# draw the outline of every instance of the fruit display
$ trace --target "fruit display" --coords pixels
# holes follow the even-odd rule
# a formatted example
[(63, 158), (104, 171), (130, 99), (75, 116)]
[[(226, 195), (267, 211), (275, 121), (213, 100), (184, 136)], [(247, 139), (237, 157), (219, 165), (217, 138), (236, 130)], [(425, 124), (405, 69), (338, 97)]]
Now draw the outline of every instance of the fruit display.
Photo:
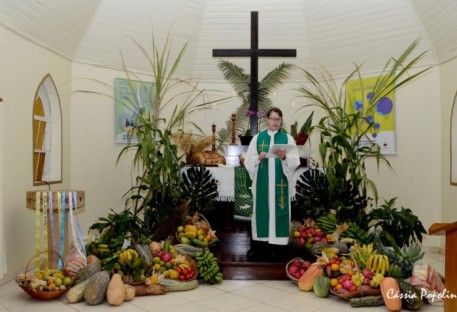
[(197, 247), (205, 248), (214, 245), (218, 241), (217, 237), (206, 223), (196, 222), (198, 223), (188, 224), (182, 225), (177, 228), (176, 235), (178, 239), (181, 243)]
[(286, 266), (286, 271), (289, 277), (294, 282), (298, 282), (298, 280), (305, 272), (309, 267), (311, 264), (311, 262), (300, 258), (293, 258)]
[(400, 248), (391, 248), (385, 247), (382, 243), (378, 242), (376, 246), (379, 252), (387, 256), (389, 260), (390, 264), (387, 275), (392, 277), (399, 278), (406, 278), (411, 276), (413, 268), (415, 262), (419, 260), (424, 256), (424, 252), (423, 252), (419, 243), (412, 243), (408, 246), (404, 246)]
[(203, 252), (197, 253), (195, 258), (197, 263), (197, 267), (199, 272), (199, 276), (208, 284), (214, 284), (221, 283), (223, 279), (223, 276), (221, 272), (216, 258), (213, 253), (208, 250), (204, 250)]
[(102, 270), (111, 271), (114, 265), (117, 261), (117, 257), (122, 250), (124, 242), (124, 237), (123, 235), (113, 238), (111, 238), (107, 241), (104, 240), (107, 236), (103, 233), (98, 240), (92, 242), (86, 245), (86, 255), (93, 255), (100, 259)]
[(295, 247), (304, 248), (308, 250), (312, 249), (314, 244), (318, 243), (325, 244), (331, 242), (331, 235), (326, 233), (321, 229), (315, 226), (311, 226), (299, 225), (295, 227), (292, 227), (291, 231), (290, 244)]
[(130, 248), (118, 251), (117, 251), (114, 257), (115, 257), (116, 261), (113, 265), (112, 270), (113, 273), (118, 273), (122, 278), (125, 283), (129, 284), (142, 283), (148, 275), (152, 275), (152, 265), (146, 262), (144, 258), (140, 256), (136, 250)]
[(73, 284), (73, 280), (71, 276), (65, 275), (63, 271), (56, 269), (51, 269), (46, 271), (42, 270), (30, 275), (21, 274), (16, 277), (16, 282), (21, 286), (26, 286), (30, 288), (34, 291), (51, 291), (64, 290), (68, 288)]

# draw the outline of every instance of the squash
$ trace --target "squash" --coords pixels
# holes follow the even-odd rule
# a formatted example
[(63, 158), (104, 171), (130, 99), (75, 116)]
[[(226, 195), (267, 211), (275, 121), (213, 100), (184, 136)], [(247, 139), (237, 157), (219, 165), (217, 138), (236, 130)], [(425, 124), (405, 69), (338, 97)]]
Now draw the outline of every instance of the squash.
[(72, 287), (67, 291), (66, 296), (68, 303), (76, 303), (81, 301), (84, 300), (84, 293), (89, 280), (80, 283)]
[(93, 262), (80, 269), (76, 274), (76, 275), (74, 283), (76, 285), (88, 279), (93, 275), (96, 273), (101, 271), (101, 263), (99, 262)]
[(321, 276), (323, 275), (323, 271), (322, 266), (313, 264), (309, 267), (299, 279), (298, 281), (298, 285), (299, 289), (305, 291), (309, 291), (313, 289), (313, 285), (316, 280)]
[(382, 296), (380, 295), (375, 295), (371, 296), (368, 296), (353, 298), (350, 299), (350, 305), (353, 307), (358, 307), (375, 306), (384, 305), (384, 301)]
[(401, 292), (400, 291), (399, 285), (396, 279), (391, 277), (384, 277), (380, 283), (380, 288), (384, 303), (387, 309), (392, 312), (397, 312), (401, 310), (402, 306)]
[(104, 300), (106, 296), (106, 292), (110, 281), (110, 273), (106, 271), (101, 271), (96, 273), (89, 278), (87, 286), (84, 293), (84, 299), (87, 303), (91, 305), (95, 305), (100, 304)]
[(330, 288), (330, 279), (326, 276), (321, 276), (317, 278), (313, 285), (313, 290), (315, 294), (319, 297), (323, 298), (328, 296)]
[(402, 297), (402, 302), (404, 307), (409, 310), (414, 311), (421, 309), (423, 305), (423, 301), (421, 293), (418, 289), (409, 283), (404, 280), (400, 279), (396, 279), (399, 285)]
[(126, 284), (124, 284), (125, 295), (124, 300), (125, 301), (129, 301), (133, 299), (136, 295), (136, 291), (134, 286)]
[(123, 303), (125, 296), (125, 289), (123, 281), (121, 275), (117, 273), (115, 273), (111, 278), (110, 282), (109, 282), (107, 291), (106, 295), (108, 303), (111, 305), (117, 306)]

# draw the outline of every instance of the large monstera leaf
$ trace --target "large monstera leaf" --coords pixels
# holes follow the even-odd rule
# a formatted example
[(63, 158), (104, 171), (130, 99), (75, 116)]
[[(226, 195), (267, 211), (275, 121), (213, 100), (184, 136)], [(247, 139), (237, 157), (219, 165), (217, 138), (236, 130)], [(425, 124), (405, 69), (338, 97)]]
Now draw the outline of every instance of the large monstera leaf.
[(296, 200), (294, 204), (299, 214), (303, 218), (316, 218), (322, 215), (326, 215), (329, 211), (328, 181), (325, 175), (320, 169), (311, 168), (310, 169), (302, 173), (297, 181), (296, 188)]
[(191, 199), (191, 202), (189, 206), (189, 214), (191, 215), (197, 212), (201, 213), (206, 210), (213, 208), (213, 202), (218, 196), (217, 182), (214, 178), (210, 171), (206, 169), (203, 165), (194, 165), (187, 168), (182, 174), (183, 180), (182, 178), (181, 189), (183, 198)]

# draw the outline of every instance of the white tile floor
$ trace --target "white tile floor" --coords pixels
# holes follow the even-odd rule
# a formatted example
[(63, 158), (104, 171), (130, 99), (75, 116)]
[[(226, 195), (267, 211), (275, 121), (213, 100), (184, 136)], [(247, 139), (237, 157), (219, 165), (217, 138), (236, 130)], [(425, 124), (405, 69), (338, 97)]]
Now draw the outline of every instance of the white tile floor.
[[(138, 297), (129, 302), (124, 302), (120, 307), (113, 307), (106, 303), (95, 306), (90, 306), (85, 303), (67, 304), (64, 295), (59, 300), (47, 301), (40, 301), (31, 298), (16, 285), (15, 280), (0, 286), (0, 312), (10, 311), (15, 312), (47, 312), (86, 311), (90, 312), (105, 311), (112, 309), (119, 311), (135, 312), (148, 311), (166, 311), (207, 312), (211, 311), (230, 312), (234, 311), (253, 312), (279, 312), (290, 311), (321, 312), (348, 311), (365, 312), (388, 311), (384, 306), (352, 309), (348, 302), (331, 295), (326, 298), (319, 298), (312, 292), (301, 292), (296, 285), (289, 281), (253, 281), (225, 280), (220, 284), (211, 286), (204, 284), (193, 290), (178, 292), (170, 292), (165, 295)], [(423, 259), (440, 273), (444, 275), (444, 256), (439, 254), (426, 254)], [(444, 312), (444, 307), (425, 304), (421, 311), (428, 312)]]

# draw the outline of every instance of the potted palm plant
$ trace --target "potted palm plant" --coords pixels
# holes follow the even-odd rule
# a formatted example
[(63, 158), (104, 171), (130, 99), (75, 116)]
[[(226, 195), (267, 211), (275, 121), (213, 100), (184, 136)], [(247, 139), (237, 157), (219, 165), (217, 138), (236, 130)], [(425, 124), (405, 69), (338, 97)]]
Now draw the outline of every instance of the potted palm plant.
[[(224, 77), (233, 87), (237, 96), (241, 99), (241, 105), (237, 108), (236, 113), (235, 131), (237, 135), (246, 136), (247, 133), (250, 133), (249, 123), (251, 114), (256, 114), (259, 119), (259, 129), (265, 126), (265, 122), (261, 117), (265, 115), (268, 109), (272, 107), (272, 101), (269, 97), (276, 88), (284, 82), (293, 66), (291, 64), (283, 63), (279, 65), (268, 73), (258, 84), (258, 112), (249, 111), (251, 98), (250, 79), (250, 74), (245, 73), (244, 69), (228, 61), (221, 60), (218, 65)], [(228, 120), (225, 127), (219, 129), (216, 136), (218, 143), (217, 150), (222, 150), (225, 145), (230, 144), (232, 128), (232, 121)]]

